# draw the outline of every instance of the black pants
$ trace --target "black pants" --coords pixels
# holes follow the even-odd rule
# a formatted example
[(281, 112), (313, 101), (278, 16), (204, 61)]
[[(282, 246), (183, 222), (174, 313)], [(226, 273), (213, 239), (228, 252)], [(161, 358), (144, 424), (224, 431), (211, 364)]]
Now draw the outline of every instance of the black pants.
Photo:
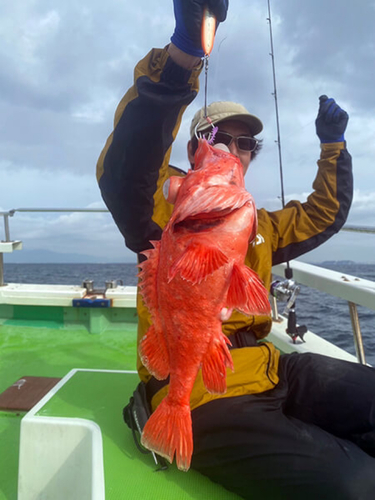
[(375, 369), (319, 355), (294, 353), (281, 356), (279, 372), (280, 382), (274, 389), (261, 394), (219, 399), (199, 407), (192, 412), (194, 439), (194, 451), (192, 467), (245, 499), (267, 500), (292, 499), (311, 500), (375, 500)]

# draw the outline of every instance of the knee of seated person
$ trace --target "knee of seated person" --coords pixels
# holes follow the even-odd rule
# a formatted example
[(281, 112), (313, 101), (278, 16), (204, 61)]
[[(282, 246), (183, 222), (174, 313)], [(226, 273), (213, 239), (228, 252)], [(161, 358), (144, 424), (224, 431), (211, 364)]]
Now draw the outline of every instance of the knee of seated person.
[(373, 500), (375, 497), (375, 477), (374, 473), (375, 467), (375, 460), (369, 458), (369, 460), (365, 463), (353, 463), (352, 469), (345, 471), (341, 471), (337, 479), (336, 486), (337, 489), (335, 498), (342, 500)]

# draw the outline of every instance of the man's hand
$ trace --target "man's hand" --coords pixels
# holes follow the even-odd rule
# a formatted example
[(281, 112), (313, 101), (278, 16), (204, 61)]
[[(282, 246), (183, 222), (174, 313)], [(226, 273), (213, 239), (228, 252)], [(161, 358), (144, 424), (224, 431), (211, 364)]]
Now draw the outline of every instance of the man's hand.
[(322, 144), (323, 143), (331, 143), (344, 141), (344, 132), (345, 132), (349, 117), (346, 111), (345, 111), (338, 106), (334, 99), (328, 98), (325, 94), (319, 97), (320, 105), (318, 115), (315, 123), (316, 125), (316, 132)]
[(225, 20), (227, 13), (229, 0), (173, 0), (176, 23), (175, 31), (171, 38), (172, 43), (183, 52), (196, 57), (203, 57), (204, 53), (202, 49), (201, 40), (201, 28), (204, 8), (207, 6), (216, 18), (217, 25)]

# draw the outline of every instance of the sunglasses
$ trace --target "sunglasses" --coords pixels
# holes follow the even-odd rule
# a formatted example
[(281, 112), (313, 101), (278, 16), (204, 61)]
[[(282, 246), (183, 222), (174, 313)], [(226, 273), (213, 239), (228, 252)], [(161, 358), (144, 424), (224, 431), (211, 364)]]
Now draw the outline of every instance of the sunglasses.
[(250, 136), (239, 136), (237, 137), (225, 132), (221, 131), (217, 131), (217, 132), (214, 138), (214, 144), (218, 144), (221, 143), (229, 147), (231, 143), (232, 143), (234, 139), (236, 144), (238, 149), (249, 152), (251, 152), (255, 150), (258, 144), (258, 140)]

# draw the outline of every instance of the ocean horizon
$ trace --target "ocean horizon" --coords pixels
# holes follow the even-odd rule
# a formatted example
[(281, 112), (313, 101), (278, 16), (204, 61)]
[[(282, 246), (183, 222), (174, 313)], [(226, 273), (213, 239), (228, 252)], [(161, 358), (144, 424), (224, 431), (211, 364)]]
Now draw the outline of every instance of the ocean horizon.
[[(83, 281), (92, 279), (95, 288), (100, 289), (105, 287), (105, 282), (116, 280), (120, 284), (131, 286), (136, 286), (138, 269), (136, 263), (12, 263), (4, 262), (4, 283), (47, 284), (76, 285), (81, 286)], [(309, 330), (355, 355), (351, 321), (347, 302), (314, 289), (301, 285), (301, 290), (296, 302), (297, 324), (305, 324)], [(375, 311), (358, 306), (358, 312), (367, 362), (375, 366)], [(375, 282), (375, 265), (358, 263), (351, 261), (324, 261), (318, 265), (322, 267)]]

